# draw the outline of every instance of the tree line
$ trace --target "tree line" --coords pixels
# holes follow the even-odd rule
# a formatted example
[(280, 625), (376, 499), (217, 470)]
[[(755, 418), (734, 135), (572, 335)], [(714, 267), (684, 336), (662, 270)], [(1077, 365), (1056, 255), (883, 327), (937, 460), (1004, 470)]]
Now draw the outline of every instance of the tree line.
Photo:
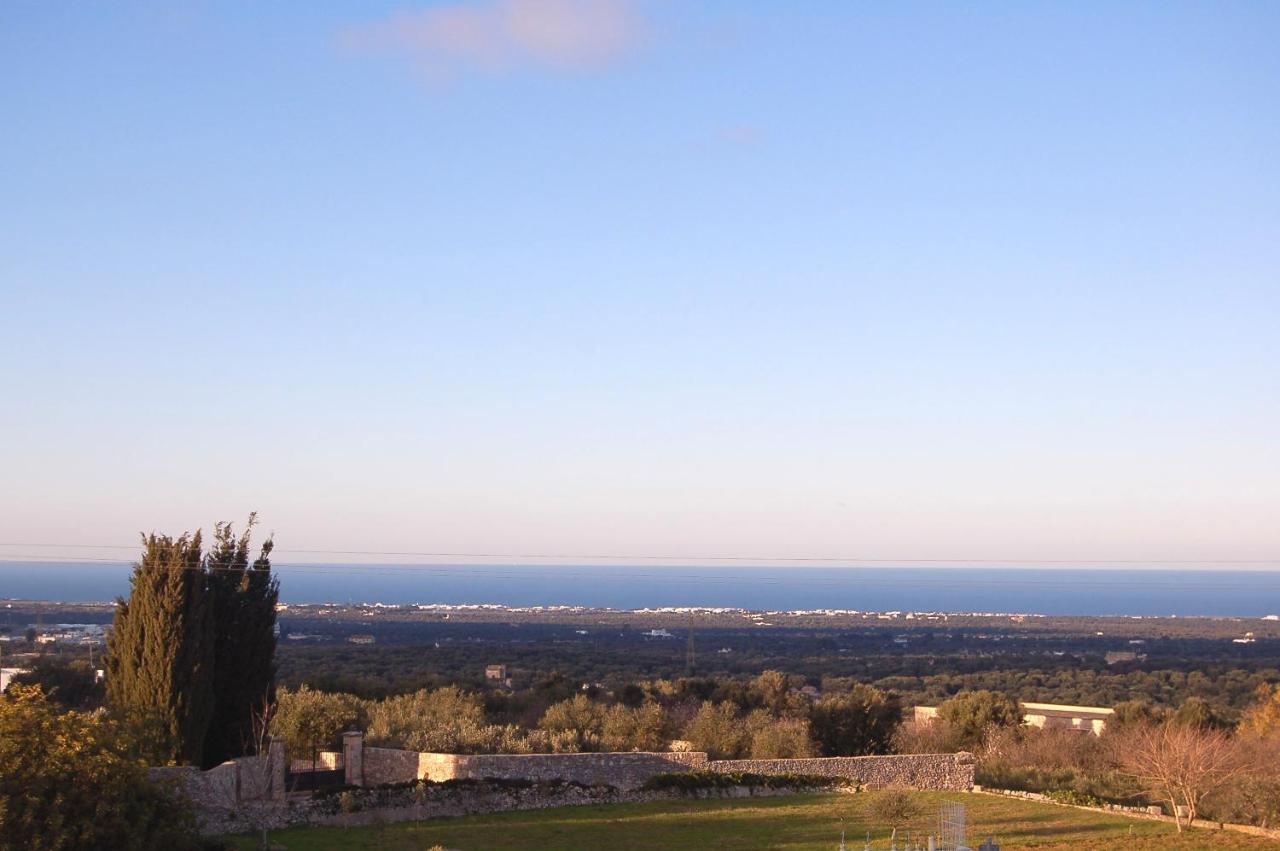
[[(702, 653), (699, 679), (745, 681), (769, 669), (783, 669), (826, 693), (859, 681), (901, 695), (904, 703), (934, 705), (962, 691), (985, 690), (1004, 692), (1028, 701), (1110, 706), (1136, 696), (1171, 707), (1194, 695), (1210, 701), (1225, 715), (1239, 715), (1259, 685), (1280, 680), (1280, 667), (1272, 650), (1256, 659), (1230, 659), (1222, 641), (1204, 642), (1196, 657), (1151, 659), (1108, 666), (1101, 658), (1085, 660), (1034, 653), (981, 655), (970, 648), (939, 648), (928, 656), (885, 651), (831, 634), (824, 640), (761, 629), (747, 644), (736, 632), (699, 629), (698, 640), (706, 647), (732, 647), (732, 654)], [(396, 630), (370, 616), (357, 623), (290, 618), (286, 612), (281, 625), (298, 633), (328, 635), (327, 642), (285, 641), (281, 647), (279, 681), (293, 688), (303, 684), (369, 698), (384, 697), (450, 683), (484, 688), (483, 669), (488, 662), (504, 662), (519, 688), (558, 672), (582, 682), (598, 683), (613, 691), (639, 679), (680, 678), (686, 673), (683, 641), (642, 641), (632, 629), (609, 633), (593, 626), (589, 636), (577, 636), (569, 627), (538, 624), (397, 624)], [(355, 631), (375, 633), (378, 642), (370, 647), (348, 644), (345, 637)]]
[(891, 752), (903, 709), (895, 696), (862, 684), (814, 700), (797, 689), (797, 680), (780, 671), (767, 671), (746, 684), (728, 682), (721, 691), (689, 691), (673, 680), (634, 684), (613, 694), (590, 688), (585, 691), (557, 680), (541, 684), (542, 701), (528, 695), (486, 695), (451, 685), (382, 699), (364, 699), (350, 694), (319, 691), (306, 686), (279, 691), (274, 725), (293, 753), (311, 754), (336, 747), (341, 732), (353, 727), (365, 730), (369, 745), (424, 751), (462, 753), (505, 753), (623, 751), (665, 751), (674, 747), (708, 752), (714, 758), (792, 758), (867, 755)]
[(747, 681), (655, 680), (608, 692), (553, 678), (518, 696), (470, 691), (453, 685), (375, 700), (303, 687), (280, 690), (275, 721), (291, 752), (313, 754), (337, 747), (341, 732), (353, 727), (365, 730), (368, 745), (450, 753), (520, 753), (688, 749), (706, 752), (714, 758), (778, 758), (970, 751), (977, 755), (979, 782), (992, 787), (1048, 793), (1065, 803), (1160, 803), (1187, 823), (1203, 816), (1270, 826), (1280, 818), (1280, 685), (1261, 685), (1235, 724), (1225, 718), (1209, 702), (1193, 697), (1172, 708), (1137, 699), (1119, 703), (1102, 737), (1075, 730), (1027, 727), (1019, 702), (1008, 694), (982, 690), (960, 692), (940, 704), (934, 723), (905, 722), (898, 696), (859, 682), (816, 696), (800, 690), (803, 679), (774, 670)]

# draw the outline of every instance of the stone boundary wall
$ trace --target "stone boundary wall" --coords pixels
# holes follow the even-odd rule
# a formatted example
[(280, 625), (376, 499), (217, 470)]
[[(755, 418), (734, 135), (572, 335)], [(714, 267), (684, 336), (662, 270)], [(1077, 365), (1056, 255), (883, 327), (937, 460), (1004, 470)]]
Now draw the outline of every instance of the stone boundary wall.
[(419, 767), (421, 757), (430, 755), (405, 750), (371, 747), (364, 747), (362, 756), (363, 768), (362, 775), (353, 785), (368, 786), (372, 787), (386, 784), (407, 782), (424, 778)]
[(811, 789), (772, 789), (760, 787), (736, 787), (693, 790), (623, 790), (610, 786), (582, 786), (571, 784), (549, 784), (513, 789), (482, 783), (474, 787), (451, 788), (434, 785), (389, 789), (358, 789), (315, 799), (246, 803), (235, 809), (209, 808), (199, 811), (201, 832), (207, 836), (281, 829), (295, 825), (353, 826), (571, 806), (699, 799), (727, 799), (786, 796), (796, 794), (849, 792), (822, 787)]
[[(560, 806), (687, 797), (742, 797), (795, 791), (752, 788), (642, 791), (643, 782), (656, 775), (705, 770), (723, 773), (788, 774), (851, 780), (860, 788), (905, 787), (928, 790), (970, 790), (973, 785), (974, 759), (970, 753), (783, 760), (709, 760), (704, 752), (644, 753), (640, 752), (504, 755), (456, 755), (364, 747), (359, 732), (344, 735), (343, 760), (349, 785), (362, 788), (312, 799), (285, 798), (283, 742), (274, 739), (269, 756), (241, 758), (203, 772), (195, 768), (153, 769), (152, 777), (169, 777), (190, 796), (205, 835), (299, 824), (360, 823), (360, 819), (425, 818)], [(500, 780), (534, 781), (534, 786), (504, 788)], [(447, 780), (475, 781), (462, 787), (443, 787), (437, 784)]]
[(148, 778), (163, 785), (171, 786), (188, 797), (197, 813), (239, 807), (250, 802), (279, 802), (285, 799), (285, 761), (283, 741), (273, 736), (267, 754), (241, 757), (223, 763), (205, 771), (193, 766), (155, 767), (148, 769)]
[(765, 760), (716, 760), (705, 763), (705, 769), (722, 773), (749, 773), (765, 775), (804, 775), (845, 778), (868, 788), (901, 787), (922, 790), (949, 791), (969, 791), (974, 785), (975, 759), (971, 753), (929, 754)]
[(284, 788), (283, 752), (282, 748), (273, 758), (272, 754), (237, 758), (234, 762), (237, 768), (238, 795), (240, 801), (253, 800), (267, 800), (285, 795)]
[(633, 752), (500, 755), (462, 755), (364, 747), (362, 774), (349, 782), (368, 787), (427, 779), (438, 782), (447, 780), (496, 778), (538, 781), (560, 780), (588, 785), (609, 785), (622, 789), (635, 789), (657, 774), (703, 770), (774, 775), (788, 774), (842, 778), (870, 788), (901, 787), (925, 790), (965, 791), (973, 788), (975, 761), (971, 754), (931, 754), (767, 760), (709, 760), (703, 752)]
[(467, 755), (406, 751), (386, 748), (363, 747), (363, 774), (353, 784), (368, 787), (430, 779), (437, 782), (455, 779), (483, 779), (560, 780), (588, 785), (610, 785), (624, 789), (637, 788), (651, 777), (660, 774), (701, 769), (708, 761), (705, 753), (656, 753), (636, 752), (502, 755)]
[(707, 763), (706, 753), (611, 752), (607, 753), (536, 754), (514, 755), (471, 755), (421, 754), (422, 779), (434, 780), (500, 778), (538, 781), (559, 780), (593, 786), (613, 786), (620, 789), (635, 789), (654, 775), (702, 769)]
[(147, 769), (148, 778), (186, 793), (197, 810), (202, 808), (235, 806), (242, 800), (239, 795), (238, 768), (234, 761), (228, 761), (205, 771), (193, 766), (159, 767)]
[(660, 753), (638, 752), (502, 755), (465, 755), (418, 752), (366, 747), (364, 753), (363, 785), (368, 787), (426, 779), (438, 782), (453, 779), (483, 779), (560, 780), (588, 785), (608, 785), (623, 789), (637, 788), (654, 775), (702, 769), (708, 761), (705, 753)]

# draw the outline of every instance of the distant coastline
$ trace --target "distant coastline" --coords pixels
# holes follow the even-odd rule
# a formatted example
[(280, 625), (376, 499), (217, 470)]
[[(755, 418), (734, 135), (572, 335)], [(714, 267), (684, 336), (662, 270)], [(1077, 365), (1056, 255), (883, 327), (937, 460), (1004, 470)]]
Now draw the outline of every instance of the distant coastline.
[[(1181, 569), (1156, 575), (1148, 569), (965, 567), (791, 567), (608, 565), (306, 565), (278, 564), (283, 603), (490, 605), (519, 608), (556, 606), (632, 610), (690, 607), (771, 611), (948, 612), (1102, 616), (1191, 616), (1262, 617), (1280, 612), (1280, 571)], [(0, 598), (77, 602), (108, 601), (128, 591), (129, 562), (0, 561)]]

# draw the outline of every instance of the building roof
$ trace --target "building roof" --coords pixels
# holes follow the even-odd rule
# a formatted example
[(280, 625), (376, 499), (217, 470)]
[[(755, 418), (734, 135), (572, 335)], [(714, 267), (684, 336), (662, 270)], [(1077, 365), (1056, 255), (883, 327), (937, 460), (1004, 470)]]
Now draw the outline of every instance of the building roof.
[(1025, 713), (1051, 715), (1061, 715), (1073, 717), (1082, 717), (1092, 715), (1110, 717), (1116, 711), (1112, 708), (1087, 706), (1026, 702), (1022, 702), (1021, 705)]

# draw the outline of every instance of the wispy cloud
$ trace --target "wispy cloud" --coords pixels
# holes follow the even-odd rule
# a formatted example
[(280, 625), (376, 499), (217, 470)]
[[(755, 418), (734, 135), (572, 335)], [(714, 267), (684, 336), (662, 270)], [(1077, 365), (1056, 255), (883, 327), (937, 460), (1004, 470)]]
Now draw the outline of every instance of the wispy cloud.
[(736, 145), (754, 145), (760, 143), (764, 138), (764, 131), (760, 126), (749, 124), (736, 124), (723, 127), (718, 131), (718, 137), (725, 142)]
[(429, 73), (446, 75), (469, 72), (501, 72), (531, 68), (570, 70), (597, 68), (618, 61), (632, 52), (642, 40), (645, 26), (635, 5), (629, 0), (482, 0), (478, 2), (457, 2), (420, 9), (398, 11), (383, 19), (348, 28), (342, 35), (344, 45), (359, 50), (404, 55)]

